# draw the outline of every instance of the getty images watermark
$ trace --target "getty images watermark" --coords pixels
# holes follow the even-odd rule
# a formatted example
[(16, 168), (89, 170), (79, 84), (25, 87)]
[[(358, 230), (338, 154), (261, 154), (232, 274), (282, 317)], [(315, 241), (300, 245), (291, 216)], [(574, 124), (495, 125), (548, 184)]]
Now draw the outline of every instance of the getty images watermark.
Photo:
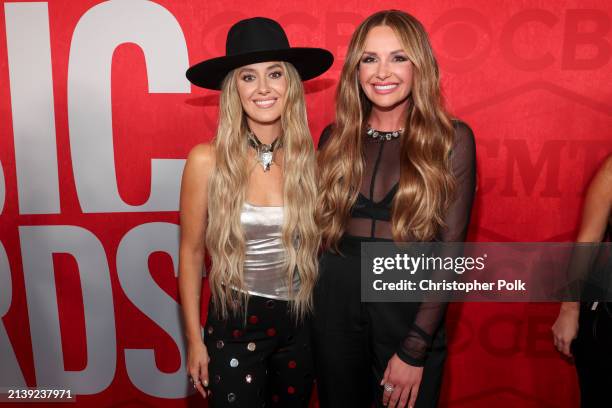
[(363, 242), (361, 250), (361, 286), (362, 302), (476, 301), (527, 302), (576, 301), (612, 301), (612, 244), (534, 243), (414, 243)]

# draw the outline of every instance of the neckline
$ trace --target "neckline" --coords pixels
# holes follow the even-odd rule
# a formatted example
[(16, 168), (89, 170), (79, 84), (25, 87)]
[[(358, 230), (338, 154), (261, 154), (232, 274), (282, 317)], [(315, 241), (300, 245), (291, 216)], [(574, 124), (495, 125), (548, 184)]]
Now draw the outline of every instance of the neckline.
[(246, 201), (244, 201), (244, 205), (245, 205), (256, 208), (281, 208), (285, 207), (283, 205), (277, 206), (273, 206), (255, 205), (250, 203)]

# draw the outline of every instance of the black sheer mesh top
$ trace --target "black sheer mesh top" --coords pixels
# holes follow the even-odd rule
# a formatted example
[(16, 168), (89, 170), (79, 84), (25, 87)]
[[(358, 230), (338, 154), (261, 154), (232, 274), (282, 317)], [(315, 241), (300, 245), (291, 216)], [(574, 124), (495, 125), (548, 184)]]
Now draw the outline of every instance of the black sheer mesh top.
[[(399, 156), (400, 150), (400, 138), (385, 140), (374, 139), (364, 134), (363, 152), (365, 164), (359, 196), (352, 209), (345, 233), (352, 236), (385, 239), (392, 239), (391, 218), (392, 201), (398, 186), (400, 174)], [(465, 240), (469, 223), (471, 210), (476, 188), (476, 157), (474, 136), (470, 128), (464, 122), (454, 121), (455, 136), (451, 156), (452, 170), (456, 180), (456, 194), (453, 202), (447, 211), (445, 218), (446, 227), (438, 235), (437, 240), (447, 242), (460, 242)], [(416, 366), (424, 365), (428, 348), (446, 310), (446, 304), (437, 302), (424, 302), (419, 305), (415, 321), (397, 352), (398, 356), (407, 363)], [(319, 148), (323, 147), (331, 133), (331, 125), (324, 129), (319, 142)]]

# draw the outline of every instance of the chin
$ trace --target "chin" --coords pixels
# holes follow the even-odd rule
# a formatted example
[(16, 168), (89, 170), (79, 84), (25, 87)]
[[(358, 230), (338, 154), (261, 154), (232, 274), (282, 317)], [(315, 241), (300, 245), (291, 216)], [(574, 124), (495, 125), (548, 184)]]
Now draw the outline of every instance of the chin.
[(264, 125), (268, 125), (273, 124), (277, 122), (281, 119), (281, 115), (280, 113), (276, 115), (255, 115), (251, 116), (252, 120), (260, 124)]
[(402, 97), (398, 97), (394, 95), (385, 96), (379, 95), (374, 95), (368, 98), (373, 105), (377, 107), (382, 109), (391, 108), (405, 101), (408, 97), (408, 95)]

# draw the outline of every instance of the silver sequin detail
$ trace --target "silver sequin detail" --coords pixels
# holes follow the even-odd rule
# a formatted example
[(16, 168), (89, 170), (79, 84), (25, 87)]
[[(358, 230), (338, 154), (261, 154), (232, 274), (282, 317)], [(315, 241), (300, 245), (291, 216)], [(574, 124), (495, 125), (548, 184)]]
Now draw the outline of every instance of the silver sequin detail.
[(229, 393), (227, 397), (228, 401), (228, 402), (232, 403), (236, 401), (236, 395), (233, 393)]
[(250, 342), (249, 344), (248, 342), (247, 349), (250, 351), (254, 351), (256, 348), (256, 344), (252, 342)]
[(207, 330), (207, 331), (210, 336), (213, 332), (214, 331), (212, 326), (209, 326)]
[(214, 377), (214, 381), (217, 385), (219, 383), (221, 379), (220, 375), (215, 375)]
[(245, 381), (250, 384), (251, 382), (252, 384), (252, 379), (253, 379), (251, 374), (247, 374), (245, 377)]
[(230, 366), (233, 368), (237, 367), (239, 365), (239, 361), (235, 358), (232, 358), (230, 361)]
[(216, 344), (217, 349), (222, 349), (224, 346), (224, 342), (222, 340), (218, 340)]

